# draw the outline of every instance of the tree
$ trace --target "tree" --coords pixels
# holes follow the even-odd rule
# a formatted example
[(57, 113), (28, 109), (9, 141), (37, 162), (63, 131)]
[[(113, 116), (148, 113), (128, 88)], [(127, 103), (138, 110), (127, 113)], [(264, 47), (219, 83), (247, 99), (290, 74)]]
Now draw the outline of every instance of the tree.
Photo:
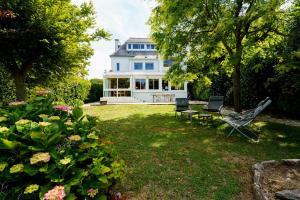
[(153, 11), (150, 21), (152, 32), (152, 36), (156, 42), (159, 50), (165, 57), (172, 56), (176, 56), (179, 61), (183, 61), (192, 67), (196, 67), (200, 73), (197, 75), (203, 75), (200, 71), (207, 71), (208, 68), (211, 73), (217, 73), (217, 69), (220, 67), (224, 68), (233, 78), (234, 107), (237, 112), (241, 112), (240, 75), (240, 69), (244, 60), (245, 52), (260, 44), (269, 38), (276, 37), (284, 34), (279, 31), (284, 25), (285, 20), (280, 20), (284, 14), (284, 10), (281, 9), (285, 1), (273, 0), (235, 0), (231, 1), (211, 0), (182, 0), (178, 1), (162, 0), (158, 0), (158, 5)]
[(86, 102), (90, 103), (92, 102), (96, 102), (100, 100), (100, 99), (103, 95), (103, 80), (101, 79), (91, 79), (90, 81), (91, 85), (91, 89), (90, 89), (88, 97), (86, 101)]
[(44, 85), (50, 82), (56, 81), (67, 75), (74, 73), (85, 73), (85, 67), (88, 63), (88, 58), (94, 53), (90, 46), (91, 42), (103, 38), (108, 38), (109, 34), (102, 29), (96, 29), (95, 24), (95, 13), (92, 4), (83, 3), (80, 7), (72, 4), (70, 0), (58, 0), (54, 1), (44, 0), (0, 0), (0, 62), (10, 73), (14, 81), (16, 88), (16, 96), (18, 100), (25, 100), (26, 81), (32, 84), (40, 84)]

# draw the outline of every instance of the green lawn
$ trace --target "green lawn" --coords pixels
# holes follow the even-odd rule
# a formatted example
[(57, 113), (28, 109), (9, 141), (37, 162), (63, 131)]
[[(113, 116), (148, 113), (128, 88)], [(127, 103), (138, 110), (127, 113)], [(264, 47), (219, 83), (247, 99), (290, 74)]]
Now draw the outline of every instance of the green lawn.
[[(232, 199), (252, 199), (251, 186), (251, 166), (257, 162), (265, 160), (291, 158), (300, 158), (300, 128), (265, 122), (256, 122), (261, 134), (259, 143), (252, 143), (243, 138), (236, 135), (232, 137), (226, 137), (226, 133), (230, 132), (230, 127), (224, 123), (216, 116), (213, 121), (206, 125), (200, 124), (196, 119), (192, 123), (185, 119), (174, 119), (173, 105), (108, 105), (106, 106), (94, 106), (85, 108), (85, 112), (90, 115), (99, 116), (101, 129), (107, 133), (115, 144), (116, 151), (121, 159), (125, 160), (127, 166), (126, 171), (126, 177), (121, 184), (117, 185), (116, 189), (127, 195), (128, 199), (217, 199), (221, 200)], [(200, 105), (192, 108), (200, 110)]]

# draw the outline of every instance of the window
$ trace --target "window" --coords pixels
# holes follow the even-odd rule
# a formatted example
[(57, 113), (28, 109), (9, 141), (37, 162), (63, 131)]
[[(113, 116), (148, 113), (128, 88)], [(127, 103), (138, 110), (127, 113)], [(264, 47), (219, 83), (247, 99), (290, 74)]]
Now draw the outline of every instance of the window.
[(168, 60), (164, 60), (164, 67), (168, 67), (172, 66), (172, 60), (170, 59), (166, 59)]
[(133, 45), (129, 44), (128, 45), (128, 49), (131, 49), (131, 46)]
[(144, 49), (144, 47), (145, 49), (144, 44), (140, 44), (140, 49)]
[(166, 80), (162, 80), (162, 88), (164, 91), (168, 91), (169, 87), (168, 85), (168, 81)]
[(117, 71), (120, 71), (120, 63), (115, 64), (117, 65)]
[(130, 87), (130, 79), (128, 78), (119, 78), (118, 81), (118, 88), (121, 89), (129, 89)]
[(143, 68), (143, 63), (134, 63), (134, 70), (142, 70)]
[(148, 70), (154, 70), (154, 63), (145, 63), (145, 69)]
[(133, 49), (140, 49), (140, 45), (138, 44), (133, 44)]
[(159, 88), (159, 79), (149, 79), (149, 90), (158, 90)]
[(151, 44), (151, 49), (155, 49), (155, 45)]
[(184, 90), (184, 83), (176, 84), (171, 83), (171, 90)]
[(117, 79), (115, 78), (111, 78), (113, 79), (108, 79), (108, 89), (117, 89)]
[(135, 89), (137, 90), (141, 90), (146, 88), (146, 83), (145, 79), (135, 79)]

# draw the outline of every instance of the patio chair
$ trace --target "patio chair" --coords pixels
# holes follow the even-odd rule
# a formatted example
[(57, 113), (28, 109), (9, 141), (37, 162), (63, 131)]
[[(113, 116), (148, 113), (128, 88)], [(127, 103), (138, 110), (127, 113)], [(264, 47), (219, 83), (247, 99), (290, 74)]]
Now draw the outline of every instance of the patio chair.
[(224, 97), (222, 96), (210, 96), (208, 103), (208, 104), (203, 106), (203, 110), (205, 110), (211, 112), (218, 112), (220, 115), (220, 112), (223, 106), (224, 102)]
[(181, 112), (186, 110), (190, 110), (189, 102), (187, 98), (176, 98), (175, 101), (176, 105), (175, 112), (175, 117), (177, 117), (177, 112)]
[[(267, 98), (261, 101), (255, 109), (252, 109), (239, 114), (237, 113), (230, 114), (224, 117), (222, 120), (226, 122), (232, 126), (233, 127), (231, 131), (228, 136), (231, 136), (235, 130), (240, 134), (245, 137), (251, 140), (254, 140), (251, 136), (251, 135), (255, 137), (255, 141), (256, 140), (258, 139), (258, 135), (257, 135), (254, 133), (248, 128), (247, 128), (250, 124), (266, 107), (270, 105), (272, 101), (271, 100), (268, 96)], [(247, 130), (248, 134), (246, 132)], [(249, 134), (250, 132), (250, 136)]]

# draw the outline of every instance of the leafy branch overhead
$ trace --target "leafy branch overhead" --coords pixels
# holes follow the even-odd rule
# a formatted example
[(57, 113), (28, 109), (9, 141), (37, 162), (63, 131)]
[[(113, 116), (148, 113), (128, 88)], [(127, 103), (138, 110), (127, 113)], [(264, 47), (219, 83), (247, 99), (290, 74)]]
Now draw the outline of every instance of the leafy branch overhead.
[(285, 33), (286, 22), (288, 17), (287, 13), (288, 11), (284, 1), (272, 0), (265, 1), (245, 0), (224, 1), (216, 0), (186, 0), (178, 1), (158, 0), (158, 6), (153, 10), (153, 14), (149, 21), (151, 25), (152, 32), (152, 36), (157, 43), (158, 50), (166, 57), (176, 57), (177, 59), (186, 63), (188, 67), (186, 72), (197, 72), (198, 77), (206, 76), (205, 73), (215, 73), (220, 67), (226, 70), (228, 74), (232, 74), (234, 85), (234, 98), (235, 108), (238, 112), (241, 109), (240, 104), (240, 68), (246, 60), (244, 56), (248, 51), (274, 39), (281, 40)]
[(6, 8), (0, 7), (1, 13), (11, 12), (15, 17), (11, 18), (0, 18), (0, 46), (6, 46), (0, 49), (0, 65), (5, 67), (11, 74), (13, 78), (16, 86), (18, 99), (24, 99), (25, 95), (25, 81), (35, 84), (40, 84), (45, 85), (48, 83), (59, 80), (68, 75), (74, 73), (85, 73), (85, 68), (88, 63), (88, 59), (93, 55), (93, 50), (91, 47), (91, 42), (101, 39), (109, 39), (111, 35), (103, 29), (96, 27), (95, 12), (92, 4), (86, 2), (80, 6), (75, 6), (69, 1), (60, 0), (56, 1), (51, 1), (43, 0), (39, 1), (35, 0), (28, 1), (14, 0), (8, 0)]

